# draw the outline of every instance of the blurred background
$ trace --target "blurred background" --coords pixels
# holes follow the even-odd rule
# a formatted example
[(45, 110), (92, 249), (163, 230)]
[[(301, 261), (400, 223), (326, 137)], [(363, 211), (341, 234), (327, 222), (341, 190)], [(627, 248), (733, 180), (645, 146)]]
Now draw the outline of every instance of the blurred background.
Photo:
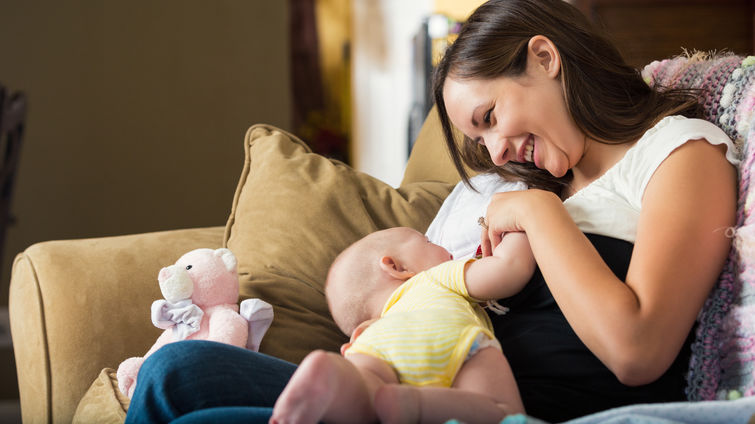
[[(317, 152), (344, 161), (394, 186), (399, 185), (411, 144), (431, 104), (428, 91), (432, 66), (466, 17), (482, 0), (216, 0), (106, 1), (0, 0), (0, 82), (10, 94), (20, 93), (26, 101), (20, 159), (12, 179), (9, 218), (0, 223), (6, 231), (0, 247), (0, 422), (19, 421), (17, 388), (7, 313), (9, 279), (13, 257), (31, 244), (45, 240), (96, 237), (225, 224), (243, 163), (243, 140), (246, 129), (256, 123), (268, 123), (297, 134)], [(639, 67), (651, 61), (680, 54), (683, 48), (751, 54), (753, 43), (753, 2), (749, 0), (572, 0), (591, 19), (606, 27), (630, 63)]]

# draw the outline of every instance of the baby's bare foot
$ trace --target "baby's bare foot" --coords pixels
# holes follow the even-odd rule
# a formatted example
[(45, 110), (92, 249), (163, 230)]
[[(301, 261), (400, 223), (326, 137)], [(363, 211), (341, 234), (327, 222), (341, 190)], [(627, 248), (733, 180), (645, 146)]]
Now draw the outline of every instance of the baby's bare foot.
[(323, 417), (332, 401), (334, 394), (334, 389), (328, 377), (332, 375), (328, 366), (325, 352), (314, 352), (303, 361), (276, 402), (270, 420), (270, 424), (307, 423), (317, 424)]
[(382, 387), (376, 392), (374, 401), (376, 411), (381, 423), (386, 424), (416, 423), (420, 422), (420, 395), (416, 388), (409, 386), (397, 384), (390, 384)]

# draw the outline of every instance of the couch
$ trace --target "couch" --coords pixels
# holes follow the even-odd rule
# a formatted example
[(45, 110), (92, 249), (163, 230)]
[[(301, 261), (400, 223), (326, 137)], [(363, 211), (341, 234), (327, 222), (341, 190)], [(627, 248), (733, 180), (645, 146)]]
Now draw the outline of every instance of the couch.
[[(9, 309), (24, 423), (123, 422), (129, 400), (118, 391), (114, 371), (125, 358), (143, 355), (161, 332), (149, 322), (150, 302), (161, 297), (157, 281), (158, 270), (188, 251), (200, 247), (229, 247), (239, 259), (240, 298), (260, 297), (273, 305), (276, 317), (259, 350), (297, 363), (312, 349), (336, 350), (345, 339), (329, 317), (321, 284), (334, 255), (363, 235), (381, 228), (403, 225), (425, 231), (444, 199), (459, 179), (445, 150), (437, 117), (433, 110), (428, 117), (414, 145), (400, 188), (395, 188), (339, 162), (312, 153), (306, 144), (290, 133), (265, 125), (251, 126), (244, 140), (245, 162), (225, 226), (77, 240), (49, 241), (32, 245), (16, 257), (12, 272)], [(755, 297), (748, 287), (753, 284), (752, 271), (738, 249), (733, 249), (721, 278), (701, 313), (690, 371), (690, 400), (721, 399), (753, 395), (752, 350), (755, 328), (742, 320)], [(651, 64), (643, 72), (650, 84), (701, 86), (707, 117), (720, 126), (736, 141), (744, 157), (740, 191), (738, 227), (745, 230), (749, 225), (749, 169), (753, 169), (747, 142), (755, 133), (749, 127), (755, 94), (751, 91), (755, 59), (728, 55), (719, 57), (681, 57)], [(736, 231), (737, 246), (745, 246), (748, 239)]]

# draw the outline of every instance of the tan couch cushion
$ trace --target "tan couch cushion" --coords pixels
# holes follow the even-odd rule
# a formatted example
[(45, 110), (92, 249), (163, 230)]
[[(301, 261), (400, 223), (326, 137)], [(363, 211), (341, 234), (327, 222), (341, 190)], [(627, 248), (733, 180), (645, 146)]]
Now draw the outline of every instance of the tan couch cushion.
[[(426, 181), (441, 181), (451, 184), (455, 184), (460, 181), (460, 177), (454, 166), (445, 143), (437, 109), (434, 105), (424, 123), (412, 148), (411, 155), (408, 162), (401, 185), (405, 186), (412, 183)], [(477, 174), (466, 167), (467, 173), (471, 176)], [(456, 131), (457, 140), (461, 140), (462, 134)]]
[(346, 339), (332, 321), (324, 298), (323, 285), (328, 269), (335, 256), (354, 241), (375, 230), (395, 226), (410, 226), (424, 232), (452, 186), (442, 182), (421, 182), (409, 183), (397, 189), (341, 163), (312, 153), (305, 143), (289, 133), (267, 125), (256, 125), (248, 131), (245, 142), (246, 160), (226, 230), (226, 245), (238, 256), (242, 298), (259, 297), (271, 303), (274, 308), (275, 318), (261, 345), (262, 352), (297, 363), (309, 352), (315, 349), (337, 350)]
[(121, 393), (117, 386), (116, 370), (111, 368), (105, 368), (100, 373), (84, 396), (76, 409), (72, 423), (77, 424), (99, 423), (100, 424), (119, 424), (124, 422), (130, 401), (128, 397)]

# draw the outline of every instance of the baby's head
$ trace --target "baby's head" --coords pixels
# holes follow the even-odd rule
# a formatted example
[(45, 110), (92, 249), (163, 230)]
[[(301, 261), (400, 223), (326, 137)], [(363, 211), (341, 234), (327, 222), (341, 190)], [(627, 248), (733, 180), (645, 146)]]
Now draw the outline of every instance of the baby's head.
[(336, 323), (345, 334), (350, 335), (359, 323), (378, 317), (391, 292), (410, 277), (453, 258), (448, 251), (442, 247), (432, 243), (421, 233), (408, 227), (396, 227), (372, 233), (354, 243), (342, 252), (335, 260), (329, 271), (325, 286), (325, 291), (331, 313)]

